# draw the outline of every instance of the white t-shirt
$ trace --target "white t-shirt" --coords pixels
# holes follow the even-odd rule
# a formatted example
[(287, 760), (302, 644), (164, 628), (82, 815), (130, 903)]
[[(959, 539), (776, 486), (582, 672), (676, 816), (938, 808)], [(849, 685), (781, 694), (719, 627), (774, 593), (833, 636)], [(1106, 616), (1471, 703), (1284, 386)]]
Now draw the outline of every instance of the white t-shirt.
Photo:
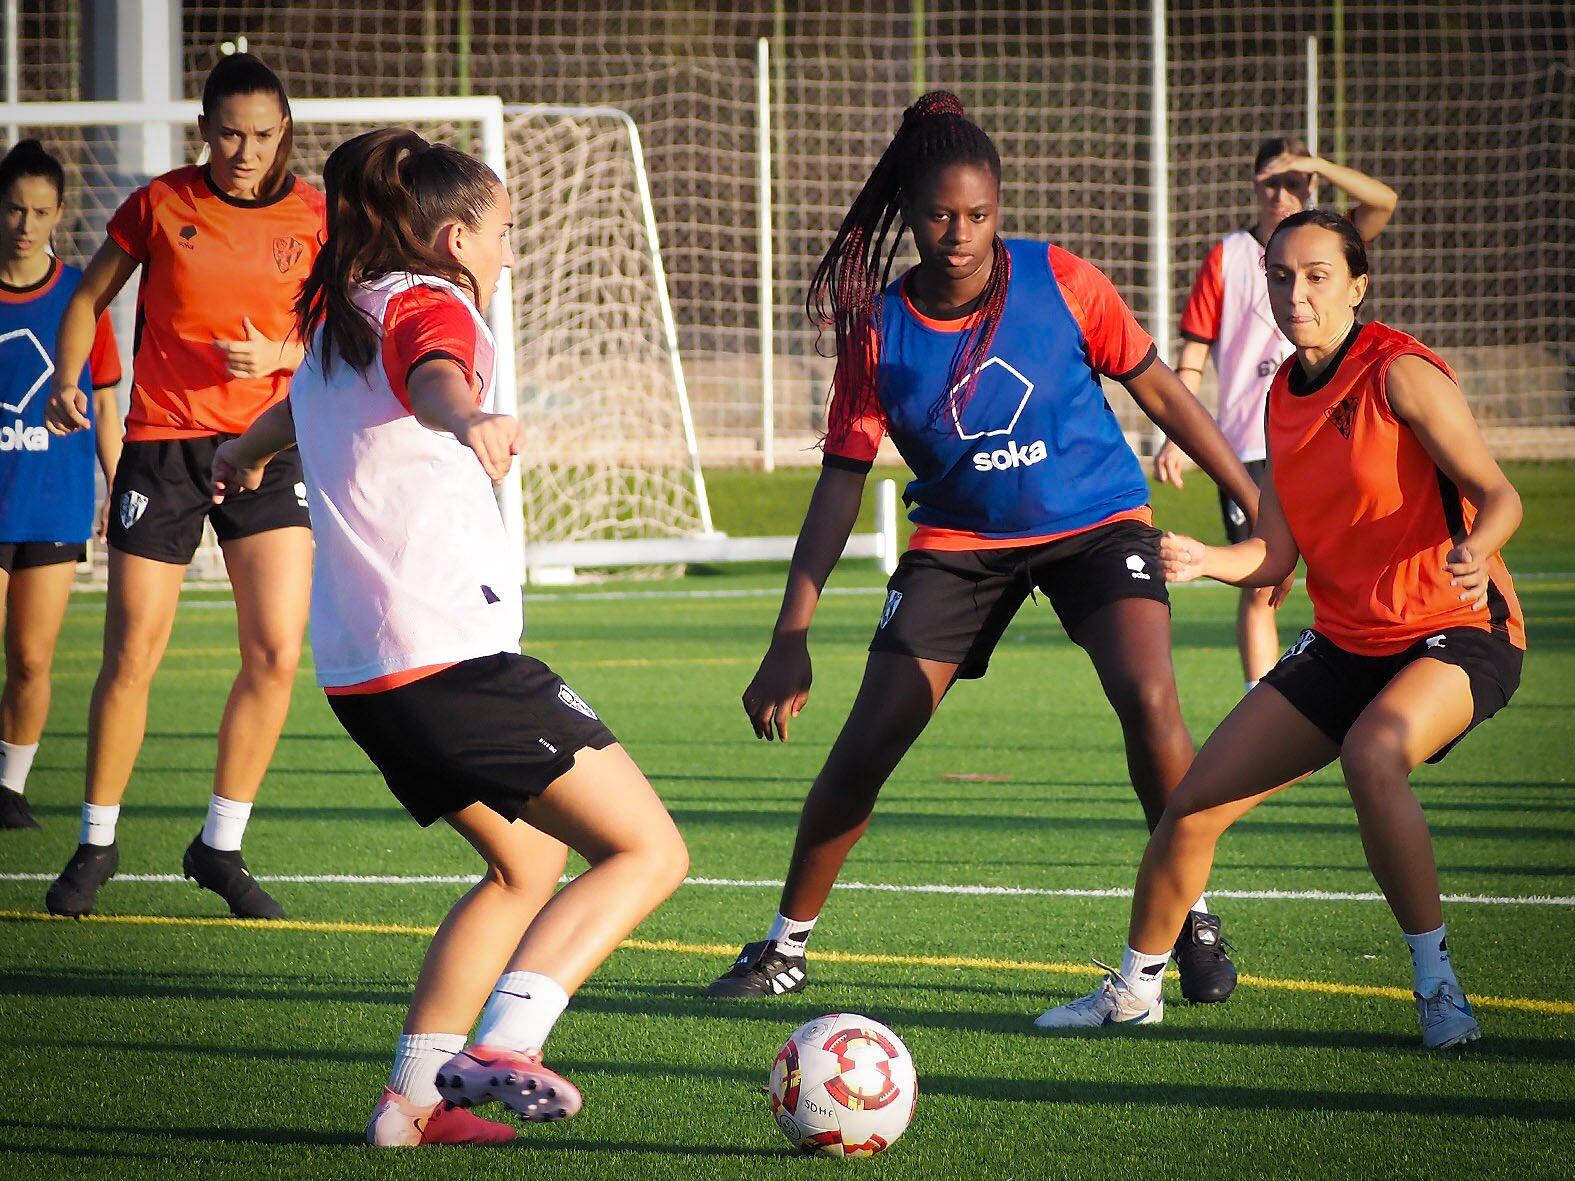
[(319, 331), (291, 383), (290, 397), (316, 544), (310, 624), (318, 684), (369, 689), (404, 672), (518, 650), (523, 623), (518, 559), (511, 551), (492, 486), (475, 454), (449, 435), (426, 428), (411, 413), (404, 381), (418, 362), (439, 357), (453, 360), (471, 374), (480, 405), (491, 407), (494, 345), (486, 323), (462, 290), (441, 278), (397, 273), (355, 290), (353, 299), (382, 330), (379, 357), (362, 373), (337, 356), (328, 375), (323, 373)]

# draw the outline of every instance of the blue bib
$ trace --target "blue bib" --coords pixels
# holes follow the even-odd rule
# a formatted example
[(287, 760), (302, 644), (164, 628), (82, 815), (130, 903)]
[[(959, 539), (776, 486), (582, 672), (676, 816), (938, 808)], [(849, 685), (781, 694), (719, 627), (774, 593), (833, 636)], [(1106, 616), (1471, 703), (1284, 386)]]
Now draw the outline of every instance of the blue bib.
[[(64, 310), (82, 275), (77, 268), (57, 263), (60, 272), (44, 284), (37, 297), (22, 296), (0, 301), (0, 541), (78, 543), (88, 539), (93, 529), (95, 439), (92, 429), (63, 437), (51, 435), (44, 426), (44, 408), (51, 394), (56, 336)], [(89, 397), (88, 418), (92, 420), (91, 380), (86, 365), (76, 383)]]
[(1008, 241), (1012, 268), (1003, 315), (973, 392), (959, 417), (948, 411), (933, 417), (964, 334), (930, 328), (908, 307), (898, 279), (885, 290), (878, 358), (877, 389), (891, 439), (915, 475), (904, 493), (914, 523), (1006, 540), (1075, 531), (1148, 503), (1147, 480), (1088, 361), (1081, 328), (1059, 288), (1043, 241)]

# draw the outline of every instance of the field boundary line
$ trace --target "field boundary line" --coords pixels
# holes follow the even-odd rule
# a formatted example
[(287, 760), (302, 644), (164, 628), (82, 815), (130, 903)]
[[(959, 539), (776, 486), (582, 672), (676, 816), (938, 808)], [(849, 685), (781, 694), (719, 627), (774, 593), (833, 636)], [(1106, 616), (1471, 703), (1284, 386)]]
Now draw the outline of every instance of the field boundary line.
[[(363, 934), (431, 937), (437, 928), (407, 925), (293, 920), (265, 920), (188, 916), (122, 915), (89, 915), (77, 920), (33, 911), (0, 910), (0, 921), (43, 923), (89, 923), (106, 925), (234, 928), (259, 931), (337, 934)], [(1018, 972), (1093, 977), (1103, 972), (1092, 965), (978, 957), (874, 954), (816, 950), (808, 953), (809, 958), (823, 963), (961, 969), (994, 972)], [(1247, 986), (1273, 990), (1413, 1002), (1411, 990), (1392, 987), (1288, 979), (1242, 974), (1238, 981)], [(731, 944), (694, 944), (677, 941), (626, 939), (618, 950), (709, 957), (735, 956), (737, 948)], [(1472, 995), (1473, 1007), (1512, 1010), (1547, 1015), (1575, 1015), (1575, 1002), (1527, 998)]]
[[(836, 883), (835, 890), (892, 893), (990, 897), (1132, 898), (1131, 887), (1094, 888), (1074, 887), (1061, 888), (950, 884), (914, 884), (849, 881)], [(273, 883), (339, 885), (475, 885), (480, 875), (397, 875), (279, 874), (255, 876), (257, 881)], [(1242, 900), (1341, 902), (1384, 902), (1383, 894), (1373, 891), (1211, 889), (1208, 896)], [(1504, 905), (1575, 907), (1575, 896), (1561, 895), (1506, 896), (1462, 893), (1441, 896), (1446, 904)], [(688, 877), (682, 885), (689, 887), (781, 889), (782, 880)], [(112, 881), (127, 884), (162, 884), (183, 882), (183, 874), (117, 874)], [(0, 882), (52, 882), (58, 874), (38, 872), (0, 872)], [(573, 880), (565, 875), (559, 882)]]

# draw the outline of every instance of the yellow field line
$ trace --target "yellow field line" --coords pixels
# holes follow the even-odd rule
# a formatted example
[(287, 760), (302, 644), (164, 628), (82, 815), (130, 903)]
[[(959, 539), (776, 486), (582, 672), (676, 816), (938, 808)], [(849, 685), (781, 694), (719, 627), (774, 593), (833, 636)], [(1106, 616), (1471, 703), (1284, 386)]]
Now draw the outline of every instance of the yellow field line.
[[(335, 934), (369, 934), (431, 937), (436, 928), (410, 925), (294, 920), (253, 920), (216, 917), (135, 915), (90, 915), (78, 921), (35, 911), (0, 910), (0, 921), (39, 922), (81, 922), (124, 925), (211, 927)], [(1101, 973), (1093, 965), (977, 957), (875, 954), (815, 950), (809, 957), (823, 963), (959, 969), (993, 972), (1027, 972), (1090, 977)], [(1414, 998), (1410, 990), (1392, 987), (1286, 979), (1243, 974), (1239, 982), (1247, 986), (1281, 991), (1394, 1000), (1409, 1002)], [(1512, 1010), (1548, 1015), (1575, 1015), (1575, 1002), (1529, 998), (1470, 995), (1473, 1007)], [(627, 939), (620, 945), (623, 950), (715, 957), (734, 956), (738, 948), (730, 944), (700, 944), (666, 940)]]

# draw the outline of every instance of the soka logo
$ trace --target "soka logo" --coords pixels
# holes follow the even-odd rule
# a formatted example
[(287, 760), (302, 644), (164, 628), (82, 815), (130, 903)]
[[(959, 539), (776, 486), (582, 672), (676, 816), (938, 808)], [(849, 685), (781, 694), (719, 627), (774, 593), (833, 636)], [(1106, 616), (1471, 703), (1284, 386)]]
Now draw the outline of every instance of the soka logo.
[[(998, 437), (1007, 439), (1003, 447), (975, 452), (972, 457), (973, 468), (978, 472), (1003, 471), (1036, 464), (1048, 458), (1047, 446), (1042, 439), (1022, 445), (1010, 438), (1034, 390), (1034, 384), (1010, 364), (999, 357), (990, 357), (975, 373), (975, 397), (969, 407), (989, 418), (999, 419), (1009, 408), (1010, 412), (1004, 425), (972, 430), (965, 427), (955, 403), (952, 408), (954, 425), (960, 438), (966, 441)], [(993, 368), (1001, 371), (987, 389), (983, 388)], [(960, 383), (951, 390), (954, 395), (960, 391), (964, 383)]]
[(15, 451), (47, 451), (49, 447), (49, 434), (43, 426), (28, 427), (18, 418), (13, 424), (0, 424), (0, 452)]

